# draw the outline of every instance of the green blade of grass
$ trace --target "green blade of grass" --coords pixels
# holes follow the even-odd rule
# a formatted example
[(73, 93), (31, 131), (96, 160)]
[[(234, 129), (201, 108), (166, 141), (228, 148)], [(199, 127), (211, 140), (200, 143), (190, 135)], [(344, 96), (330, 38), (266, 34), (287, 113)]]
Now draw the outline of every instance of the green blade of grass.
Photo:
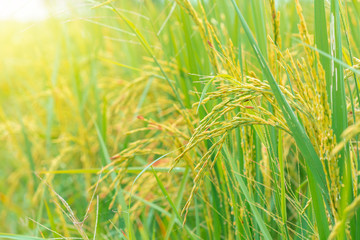
[[(347, 110), (344, 75), (342, 65), (331, 59), (332, 72), (331, 97), (332, 127), (338, 144), (342, 141), (342, 133), (347, 127), (348, 122), (347, 115)], [(336, 0), (331, 0), (330, 23), (330, 38), (331, 54), (333, 57), (342, 61), (342, 46), (341, 23), (339, 2)], [(343, 149), (339, 153), (338, 163), (339, 169), (340, 181), (352, 185), (352, 181), (347, 181), (346, 176), (350, 176), (346, 172), (345, 166), (351, 166), (349, 150), (349, 145), (345, 144)], [(350, 187), (352, 190), (352, 186), (343, 186), (341, 189), (341, 208), (344, 209), (353, 199), (352, 191), (344, 190)], [(351, 233), (354, 238), (356, 226), (354, 221), (351, 221), (350, 228)], [(344, 228), (341, 234), (345, 235), (345, 230)]]
[(181, 221), (181, 217), (175, 205), (171, 199), (164, 186), (154, 170), (153, 171), (152, 167), (151, 167), (153, 175), (154, 175), (159, 187), (161, 187), (160, 188), (166, 199), (170, 205), (177, 218)]
[(265, 58), (266, 60), (268, 55), (267, 50), (267, 36), (264, 15), (265, 15), (264, 10), (264, 1), (249, 1), (251, 6), (252, 13), (254, 25), (255, 27), (256, 36), (258, 45), (261, 52)]
[[(312, 200), (313, 208), (315, 213), (315, 217), (318, 224), (318, 230), (320, 238), (321, 239), (327, 239), (330, 233), (328, 226), (327, 219), (325, 208), (323, 204), (322, 197), (319, 191), (319, 187), (317, 185), (313, 184), (311, 184), (315, 181), (312, 173), (309, 169), (308, 172), (308, 178), (309, 184)], [(326, 226), (319, 226), (319, 224), (327, 224)], [(309, 168), (307, 165), (307, 169)]]
[(202, 102), (206, 95), (206, 93), (211, 84), (218, 76), (216, 76), (212, 78), (205, 84), (205, 86), (202, 91), (202, 92), (198, 105), (197, 110), (197, 114), (198, 112)]
[(283, 223), (283, 227), (282, 229), (285, 234), (286, 238), (286, 239), (290, 239), (288, 230), (286, 226), (287, 221), (286, 202), (285, 183), (286, 180), (285, 175), (285, 171), (283, 153), (283, 139), (281, 130), (279, 130), (278, 137), (278, 155), (280, 171), (281, 192), (281, 214)]
[(43, 239), (45, 238), (39, 237), (35, 237), (22, 235), (7, 233), (0, 233), (0, 238), (4, 239), (8, 239), (25, 240), (32, 240)]
[[(329, 53), (329, 48), (327, 30), (327, 25), (325, 11), (324, 0), (314, 0), (314, 4), (315, 32), (314, 30), (315, 38), (315, 43), (318, 49), (319, 49), (326, 53)], [(326, 83), (327, 95), (330, 96), (331, 74), (330, 62), (329, 59), (322, 55), (320, 57), (320, 61), (324, 69), (326, 77)], [(330, 98), (327, 99), (330, 101)]]
[[(261, 233), (262, 232), (264, 239), (272, 239), (272, 238), (263, 220), (256, 207), (256, 203), (250, 195), (247, 187), (243, 180), (241, 175), (235, 173), (236, 179), (240, 187), (242, 194), (244, 194), (246, 201), (248, 202), (252, 212), (260, 229)], [(231, 161), (232, 164), (234, 169), (238, 169), (236, 167), (233, 163), (233, 161)]]
[[(50, 96), (47, 105), (47, 118), (46, 137), (46, 149), (47, 155), (49, 155), (51, 148), (51, 137), (54, 120), (54, 96)], [(55, 88), (56, 86), (59, 71), (60, 63), (60, 48), (58, 47), (54, 64), (51, 76), (51, 88)]]
[[(332, 60), (331, 64), (332, 66), (332, 82), (330, 86), (331, 94), (332, 125), (333, 130), (337, 140), (337, 142), (340, 142), (342, 137), (341, 136), (342, 132), (347, 128), (347, 117), (345, 88), (344, 84), (343, 71), (343, 67), (338, 63)], [(331, 54), (333, 57), (342, 61), (342, 55), (341, 30), (340, 25), (341, 23), (339, 9), (339, 4), (337, 0), (331, 0), (330, 34)], [(339, 160), (340, 174), (341, 176), (344, 166), (344, 161), (346, 157), (348, 150), (346, 146), (344, 151), (340, 153), (341, 156)]]
[[(350, 44), (349, 37), (350, 31), (348, 31), (348, 24), (346, 24), (345, 17), (340, 9), (340, 14), (342, 22), (343, 29), (345, 29), (345, 38), (349, 54), (350, 59), (350, 63), (353, 67), (354, 63), (353, 62), (353, 57), (352, 48)], [(356, 227), (360, 220), (359, 218), (360, 214), (360, 210), (357, 210), (354, 219), (352, 219), (350, 224), (351, 226), (351, 235), (354, 240), (360, 237), (360, 229)], [(353, 152), (354, 159), (354, 163), (359, 167), (360, 159), (359, 150), (358, 135), (355, 138), (356, 145), (355, 146), (356, 151)], [(355, 112), (355, 97), (354, 97), (350, 86), (350, 82), (346, 80), (349, 95), (350, 99), (351, 107), (353, 113)], [(345, 182), (347, 180), (348, 188), (352, 189), (357, 185), (353, 183), (351, 173), (347, 173), (345, 176)], [(356, 74), (353, 74), (356, 96), (359, 103), (360, 97), (359, 91), (358, 80)], [(348, 200), (348, 204), (350, 204), (350, 201), (354, 199), (356, 196), (350, 189), (348, 192), (349, 196)], [(352, 147), (349, 143), (348, 145), (349, 149), (349, 153), (346, 157), (348, 158), (345, 164), (349, 164), (351, 162), (350, 147)], [(353, 117), (354, 125), (357, 122), (355, 114), (352, 113)], [(351, 171), (351, 167), (347, 167), (347, 171)], [(357, 182), (359, 182), (360, 177), (357, 177)]]
[(137, 117), (140, 110), (146, 98), (146, 96), (147, 96), (150, 89), (152, 83), (154, 79), (153, 77), (150, 77), (141, 95), (136, 108), (133, 119), (135, 119)]
[(122, 67), (132, 70), (140, 72), (144, 71), (143, 70), (139, 68), (137, 68), (130, 66), (114, 61), (113, 60), (101, 57), (98, 57), (99, 60), (112, 64), (117, 65), (121, 67)]
[(170, 11), (168, 15), (162, 25), (157, 33), (157, 36), (159, 36), (164, 28), (165, 26), (168, 22), (170, 18), (174, 12), (175, 9), (177, 5), (175, 1), (173, 2), (175, 3), (173, 3)]
[[(109, 169), (102, 170), (101, 168), (93, 168), (91, 169), (69, 169), (63, 170), (43, 171), (38, 171), (37, 174), (71, 174), (69, 175), (76, 174), (98, 174), (101, 170), (104, 174), (110, 171)], [(127, 167), (126, 170), (127, 173), (135, 173), (137, 174), (143, 171), (144, 169), (143, 167)], [(157, 167), (153, 168), (155, 172), (169, 172), (170, 168), (171, 167)], [(181, 167), (174, 167), (171, 172), (177, 173), (181, 173), (185, 172), (185, 168)], [(117, 171), (122, 171), (125, 169), (123, 168), (116, 168)], [(143, 172), (150, 172), (153, 170), (149, 169), (145, 169), (145, 171)]]
[(35, 172), (36, 168), (35, 165), (35, 161), (32, 152), (32, 144), (30, 140), (26, 129), (22, 120), (22, 118), (20, 122), (21, 124), (21, 129), (22, 133), (25, 143), (25, 148), (24, 150), (30, 166), (31, 174), (33, 178), (34, 184), (34, 192), (36, 189), (38, 184), (38, 180), (36, 175)]
[[(119, 186), (118, 190), (117, 188), (118, 194), (116, 194), (117, 198), (117, 200), (121, 206), (122, 209), (126, 216), (126, 221), (125, 221), (129, 235), (129, 238), (132, 239), (132, 236), (133, 230), (131, 226), (129, 213), (124, 210), (127, 209), (127, 208), (125, 200), (123, 193), (123, 188), (122, 190), (120, 183)], [(103, 165), (106, 165), (111, 163), (110, 156), (109, 154), (103, 138), (100, 130), (97, 124), (94, 122), (98, 138), (100, 145), (102, 156), (102, 160)], [(113, 172), (110, 175), (112, 180), (115, 181), (116, 179), (116, 174), (117, 173)]]
[[(124, 191), (125, 194), (129, 195), (133, 198), (141, 202), (146, 205), (170, 218), (172, 217), (172, 214), (170, 213), (165, 209), (164, 209), (152, 202), (150, 202), (136, 195), (134, 195), (130, 192)], [(188, 232), (190, 236), (195, 236), (194, 234), (187, 225), (183, 226), (183, 223), (177, 218), (175, 218), (175, 223), (180, 227), (184, 227), (187, 232)]]
[[(175, 215), (177, 220), (181, 222), (181, 217), (174, 203), (171, 199), (166, 189), (157, 175), (158, 174), (154, 171), (153, 171), (153, 175), (155, 176), (157, 183), (166, 199), (169, 204), (170, 205), (174, 215)], [(188, 231), (187, 231), (192, 239), (194, 239), (193, 235), (192, 237), (192, 232)], [(152, 171), (154, 169), (151, 167)], [(182, 224), (185, 225), (185, 222)]]
[[(190, 170), (187, 168), (183, 176), (178, 193), (179, 193), (176, 199), (175, 206), (176, 204), (176, 209), (179, 209), (180, 207), (181, 201), (183, 198), (184, 193), (186, 184), (188, 179)], [(173, 213), (168, 227), (167, 232), (165, 236), (165, 240), (169, 239), (171, 233), (176, 219), (176, 214)], [(153, 173), (154, 172), (154, 168), (152, 168)]]

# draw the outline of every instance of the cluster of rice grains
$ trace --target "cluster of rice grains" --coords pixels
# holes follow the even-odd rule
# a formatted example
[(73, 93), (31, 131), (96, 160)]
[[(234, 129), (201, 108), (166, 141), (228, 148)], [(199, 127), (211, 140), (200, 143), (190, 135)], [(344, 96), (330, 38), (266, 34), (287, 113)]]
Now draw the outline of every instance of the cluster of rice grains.
[[(359, 181), (360, 156), (358, 146), (360, 93), (357, 80), (360, 68), (357, 30), (360, 23), (353, 16), (358, 16), (360, 7), (355, 1), (314, 0), (315, 13), (311, 12), (313, 2), (264, 0), (150, 1), (106, 1), (95, 4), (93, 16), (84, 19), (91, 25), (84, 36), (93, 36), (96, 41), (76, 44), (65, 37), (64, 42), (74, 44), (68, 50), (70, 58), (59, 55), (59, 63), (52, 76), (59, 75), (59, 84), (54, 83), (44, 95), (52, 99), (43, 115), (48, 123), (46, 137), (41, 136), (43, 125), (36, 126), (37, 118), (24, 118), (25, 125), (10, 121), (0, 125), (0, 132), (13, 132), (13, 140), (8, 142), (21, 158), (28, 159), (33, 173), (41, 166), (44, 170), (26, 180), (35, 204), (45, 195), (47, 216), (39, 210), (37, 221), (50, 226), (54, 231), (41, 233), (43, 237), (70, 237), (113, 239), (195, 239), (359, 239), (360, 233), (358, 229), (360, 212)], [(75, 39), (80, 39), (78, 30), (84, 26), (79, 23), (69, 34)], [(84, 211), (84, 198), (88, 204), (83, 222), (76, 215)], [(70, 78), (61, 71), (70, 67), (79, 62), (69, 73)], [(0, 200), (10, 207), (10, 202), (2, 192)], [(0, 209), (5, 219), (13, 219), (10, 213)], [(69, 189), (65, 179), (70, 179), (74, 189)], [(5, 190), (9, 197), (16, 190)], [(19, 188), (16, 182), (10, 189)], [(0, 118), (7, 119), (4, 111)], [(97, 43), (99, 49), (92, 52)], [(21, 140), (24, 134), (26, 145)]]
[[(290, 137), (291, 133), (270, 89), (269, 85), (252, 71), (243, 73), (243, 70), (235, 59), (234, 46), (229, 39), (227, 46), (220, 43), (218, 34), (227, 35), (223, 25), (207, 19), (205, 10), (199, 2), (202, 13), (200, 18), (188, 0), (176, 0), (190, 15), (198, 28), (214, 69), (214, 76), (208, 78), (208, 84), (217, 87), (215, 91), (202, 93), (199, 103), (194, 103), (193, 107), (201, 107), (209, 102), (214, 102), (210, 111), (199, 122), (184, 150), (176, 157), (173, 167), (187, 154), (194, 148), (201, 153), (201, 158), (193, 161), (195, 173), (192, 190), (183, 211), (187, 213), (195, 194), (200, 186), (205, 173), (213, 169), (216, 159), (221, 157), (221, 151), (228, 136), (234, 135), (232, 130), (241, 128), (241, 146), (244, 159), (243, 173), (248, 182), (249, 189), (257, 189), (256, 185), (264, 185), (267, 189), (264, 202), (271, 202), (271, 195), (269, 189), (277, 189), (273, 185), (279, 171), (268, 166), (275, 162), (275, 168), (279, 168), (278, 158), (271, 147), (269, 131), (265, 126), (270, 126), (283, 130), (284, 138), (290, 140), (283, 143), (284, 154), (282, 158), (287, 159), (287, 174), (286, 179), (291, 182), (290, 178), (300, 179), (299, 158), (287, 156), (294, 144)], [(281, 50), (281, 39), (279, 35), (280, 21), (279, 13), (275, 11), (275, 2), (270, 0), (273, 26), (274, 40), (268, 36), (271, 69), (277, 80), (282, 92), (302, 123), (320, 159), (325, 171), (327, 184), (330, 194), (330, 208), (327, 208), (328, 214), (328, 224), (332, 223), (332, 216), (339, 220), (340, 199), (342, 184), (345, 180), (340, 178), (339, 169), (340, 148), (346, 145), (341, 144), (333, 151), (337, 143), (335, 134), (333, 134), (330, 104), (327, 93), (325, 72), (320, 62), (320, 57), (318, 52), (311, 49), (314, 44), (308, 31), (299, 1), (296, 1), (296, 8), (300, 21), (298, 26), (300, 39), (303, 43), (292, 49)], [(255, 146), (257, 140), (255, 134), (262, 136), (261, 144), (265, 150), (256, 153)], [(312, 199), (308, 199), (307, 206), (303, 207), (294, 202), (292, 207), (304, 211)], [(261, 155), (261, 163), (255, 163), (257, 153)], [(261, 171), (255, 171), (255, 164), (261, 164)], [(354, 186), (358, 185), (357, 177), (354, 177)], [(206, 141), (211, 141), (210, 145), (206, 145)], [(215, 28), (213, 22), (221, 29)], [(355, 170), (356, 162), (352, 162)], [(354, 201), (352, 205), (356, 205), (358, 201)], [(356, 187), (353, 194), (357, 195)], [(353, 171), (354, 176), (359, 174)], [(350, 70), (349, 77), (353, 74)], [(232, 205), (230, 198), (228, 202)], [(206, 85), (204, 91), (208, 89)]]

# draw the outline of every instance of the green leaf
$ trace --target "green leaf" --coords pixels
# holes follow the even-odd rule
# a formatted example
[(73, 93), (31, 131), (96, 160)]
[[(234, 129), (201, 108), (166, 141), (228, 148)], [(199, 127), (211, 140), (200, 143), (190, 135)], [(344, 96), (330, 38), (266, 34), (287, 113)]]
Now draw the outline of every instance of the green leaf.
[[(329, 54), (329, 47), (328, 40), (327, 25), (325, 11), (324, 0), (314, 0), (314, 4), (315, 32), (314, 30), (315, 38), (315, 43), (318, 49), (319, 49), (324, 52)], [(327, 58), (323, 55), (320, 56), (320, 61), (324, 69), (326, 76), (326, 87), (328, 96), (330, 96), (331, 74), (330, 62), (328, 58)]]

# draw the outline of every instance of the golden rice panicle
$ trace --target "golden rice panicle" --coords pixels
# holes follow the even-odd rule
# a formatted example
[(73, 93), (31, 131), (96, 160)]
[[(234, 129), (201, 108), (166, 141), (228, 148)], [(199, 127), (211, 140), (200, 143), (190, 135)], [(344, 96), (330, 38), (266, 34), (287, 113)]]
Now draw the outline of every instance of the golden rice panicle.
[(331, 128), (331, 119), (330, 108), (327, 99), (325, 80), (325, 75), (317, 55), (318, 74), (314, 75), (314, 66), (302, 59), (302, 62), (296, 61), (296, 65), (291, 53), (286, 49), (287, 55), (290, 60), (290, 66), (284, 60), (281, 51), (272, 43), (273, 48), (277, 51), (281, 64), (290, 74), (291, 81), (292, 81), (298, 90), (296, 93), (298, 95), (298, 99), (306, 111), (308, 116), (303, 116), (303, 122), (311, 138), (312, 144), (316, 147), (325, 170), (326, 178), (331, 195), (331, 203), (333, 206), (333, 214), (335, 214), (335, 209), (336, 200), (339, 195), (339, 173), (336, 157), (331, 157), (331, 151), (334, 147), (336, 142), (335, 137)]
[[(300, 32), (300, 36), (303, 42), (310, 46), (312, 45), (311, 42), (311, 38), (309, 33), (307, 29), (305, 18), (304, 19), (302, 8), (299, 2), (299, 0), (296, 0), (296, 7), (297, 13), (300, 19), (300, 22), (298, 26), (299, 32)], [(311, 50), (308, 46), (304, 46), (306, 56), (311, 66), (313, 66), (314, 62), (314, 58)], [(314, 74), (314, 72), (311, 73)]]
[[(193, 186), (188, 199), (181, 213), (182, 215), (185, 214), (184, 217), (184, 223), (185, 223), (188, 211), (194, 196), (201, 184), (203, 177), (206, 172), (206, 170), (211, 170), (213, 167), (217, 158), (218, 158), (220, 151), (225, 140), (226, 135), (223, 135), (219, 141), (212, 145), (210, 149), (204, 154), (195, 168), (196, 171), (198, 171), (194, 178), (193, 182)], [(212, 155), (215, 151), (217, 147), (218, 149), (215, 155), (213, 162), (211, 164), (210, 161)]]
[(248, 180), (248, 185), (249, 189), (254, 189), (255, 187), (255, 163), (254, 158), (255, 160), (254, 149), (254, 142), (253, 135), (251, 127), (248, 127), (244, 128), (244, 133), (243, 137), (244, 139), (242, 142), (242, 148), (244, 152), (244, 161), (245, 175)]
[(271, 11), (272, 22), (273, 26), (274, 42), (279, 48), (281, 48), (281, 44), (280, 29), (280, 12), (278, 11), (276, 11), (275, 0), (269, 0), (270, 7)]

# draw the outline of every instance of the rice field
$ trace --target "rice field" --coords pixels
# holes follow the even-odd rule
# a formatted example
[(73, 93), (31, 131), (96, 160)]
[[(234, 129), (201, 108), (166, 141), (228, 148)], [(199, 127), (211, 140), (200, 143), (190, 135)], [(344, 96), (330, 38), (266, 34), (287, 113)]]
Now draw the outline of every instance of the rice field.
[[(65, 11), (55, 12), (44, 20), (30, 21), (0, 20), (0, 63), (0, 239), (235, 239), (360, 239), (360, 154), (359, 150), (360, 116), (360, 2), (356, 0), (141, 0), (127, 1), (123, 0), (93, 1), (70, 1)], [(55, 2), (47, 1), (50, 10)]]

